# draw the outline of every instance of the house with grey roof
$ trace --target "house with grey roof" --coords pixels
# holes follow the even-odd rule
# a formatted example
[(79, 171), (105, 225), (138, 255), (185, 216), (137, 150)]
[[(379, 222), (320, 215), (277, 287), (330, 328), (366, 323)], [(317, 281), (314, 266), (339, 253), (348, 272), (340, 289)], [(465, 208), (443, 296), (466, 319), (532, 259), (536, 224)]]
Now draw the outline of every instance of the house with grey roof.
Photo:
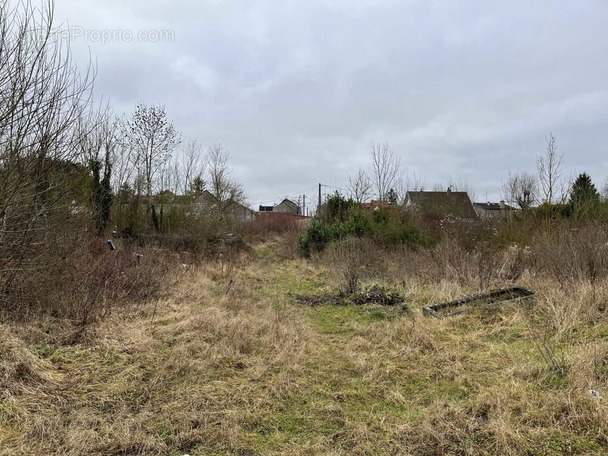
[(501, 201), (498, 203), (493, 203), (489, 202), (485, 203), (472, 203), (479, 217), (483, 219), (503, 219), (510, 215), (514, 214), (518, 210), (513, 207), (506, 204), (505, 201)]
[(195, 200), (194, 204), (197, 211), (202, 213), (210, 211), (216, 211), (222, 215), (230, 217), (239, 222), (248, 222), (253, 220), (254, 214), (252, 210), (240, 203), (234, 200), (220, 201), (217, 197), (207, 190), (204, 190)]
[(289, 214), (300, 215), (301, 211), (300, 206), (294, 202), (288, 199), (284, 199), (281, 203), (273, 206), (272, 212), (289, 213)]
[(406, 205), (418, 213), (428, 218), (435, 218), (440, 219), (450, 217), (460, 219), (477, 220), (479, 217), (469, 197), (467, 192), (451, 191), (449, 188), (446, 192), (436, 191), (408, 191), (406, 194)]

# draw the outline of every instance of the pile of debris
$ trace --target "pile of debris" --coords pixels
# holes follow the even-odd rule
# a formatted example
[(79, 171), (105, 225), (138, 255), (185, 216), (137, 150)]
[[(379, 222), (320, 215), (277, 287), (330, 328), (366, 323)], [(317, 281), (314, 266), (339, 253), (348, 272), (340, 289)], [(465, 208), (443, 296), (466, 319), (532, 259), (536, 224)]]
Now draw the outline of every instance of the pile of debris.
[(381, 286), (379, 285), (374, 285), (364, 291), (359, 291), (352, 294), (350, 298), (352, 302), (359, 305), (366, 304), (375, 304), (387, 306), (394, 306), (404, 302), (405, 298), (397, 292)]
[(322, 305), (345, 306), (350, 304), (361, 305), (371, 304), (369, 305), (396, 306), (405, 302), (405, 298), (401, 294), (396, 291), (380, 285), (374, 284), (366, 289), (349, 294), (347, 294), (341, 291), (334, 294), (328, 293), (317, 295), (296, 295), (295, 300), (297, 303), (314, 307)]

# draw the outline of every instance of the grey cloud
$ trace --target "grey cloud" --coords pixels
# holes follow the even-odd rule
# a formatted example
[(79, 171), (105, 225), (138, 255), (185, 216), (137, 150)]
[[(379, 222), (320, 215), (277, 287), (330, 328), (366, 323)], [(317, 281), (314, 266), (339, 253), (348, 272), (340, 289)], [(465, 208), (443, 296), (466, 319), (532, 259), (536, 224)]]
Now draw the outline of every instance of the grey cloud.
[(549, 131), (556, 133), (569, 171), (588, 170), (598, 184), (608, 172), (605, 156), (608, 87), (604, 77), (608, 73), (607, 4), (601, 0), (525, 2), (449, 1), (345, 1), (275, 2), (218, 1), (169, 3), (162, 1), (65, 1), (58, 5), (58, 20), (89, 27), (174, 30), (174, 43), (73, 43), (74, 55), (85, 62), (89, 47), (99, 62), (97, 89), (127, 111), (138, 101), (164, 104), (180, 130), (204, 143), (221, 142), (233, 155), (236, 176), (242, 180), (253, 204), (312, 188), (320, 181), (342, 188), (358, 166), (366, 166), (369, 141), (388, 141), (402, 157), (402, 162), (428, 183), (443, 182), (454, 176), (469, 176), (481, 194), (497, 199), (501, 180), (511, 171), (533, 168)]

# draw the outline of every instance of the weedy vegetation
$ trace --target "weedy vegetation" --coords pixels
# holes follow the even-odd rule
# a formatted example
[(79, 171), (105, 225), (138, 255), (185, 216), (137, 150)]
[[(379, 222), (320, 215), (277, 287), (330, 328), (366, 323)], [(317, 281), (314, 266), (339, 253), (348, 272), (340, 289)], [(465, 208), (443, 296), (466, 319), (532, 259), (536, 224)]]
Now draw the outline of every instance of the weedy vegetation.
[[(308, 259), (293, 254), (293, 237), (270, 235), (244, 250), (201, 261), (187, 270), (177, 261), (162, 278), (157, 294), (120, 307), (97, 321), (92, 330), (74, 342), (44, 331), (44, 323), (58, 330), (47, 321), (2, 323), (0, 434), (2, 454), (602, 454), (608, 449), (606, 404), (588, 392), (593, 389), (601, 396), (608, 386), (607, 270), (599, 253), (592, 268), (586, 252), (607, 234), (601, 226), (551, 234), (554, 249), (570, 252), (571, 257), (560, 257), (570, 272), (559, 269), (545, 233), (531, 240), (529, 246), (495, 250), (495, 259), (480, 269), (479, 252), (465, 250), (456, 239), (444, 239), (432, 248), (386, 247), (361, 238), (337, 243)], [(421, 307), (478, 292), (481, 284), (496, 287), (511, 283), (514, 270), (519, 284), (538, 291), (535, 304), (478, 309), (452, 318), (434, 319), (422, 316)]]

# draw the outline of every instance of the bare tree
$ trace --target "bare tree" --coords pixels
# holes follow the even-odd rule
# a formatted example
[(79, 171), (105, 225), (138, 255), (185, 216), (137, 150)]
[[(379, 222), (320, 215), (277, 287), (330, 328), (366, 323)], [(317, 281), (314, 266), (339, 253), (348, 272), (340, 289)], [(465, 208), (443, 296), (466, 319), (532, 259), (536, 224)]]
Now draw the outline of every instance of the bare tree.
[[(124, 146), (129, 149), (133, 165), (137, 172), (134, 188), (137, 195), (145, 194), (146, 200), (146, 209), (155, 230), (161, 231), (161, 221), (152, 197), (155, 192), (162, 190), (162, 182), (167, 180), (166, 164), (176, 146), (181, 142), (180, 136), (168, 118), (164, 107), (158, 106), (147, 106), (143, 104), (138, 104), (131, 118), (124, 119), (122, 125), (122, 134)], [(158, 174), (160, 179), (156, 179)]]
[(219, 144), (210, 145), (207, 155), (208, 178), (210, 191), (217, 200), (216, 209), (220, 216), (226, 216), (237, 203), (242, 204), (245, 202), (244, 191), (242, 185), (234, 180), (231, 175), (229, 164), (230, 154)]
[(370, 146), (370, 151), (372, 158), (371, 175), (379, 200), (386, 200), (389, 189), (397, 187), (398, 182), (400, 178), (400, 159), (390, 147), (387, 143), (376, 143), (372, 142)]
[(138, 104), (131, 118), (123, 119), (122, 132), (125, 144), (132, 152), (131, 158), (135, 167), (140, 171), (138, 183), (143, 185), (143, 192), (148, 198), (152, 196), (155, 190), (159, 190), (155, 185), (155, 176), (162, 168), (171, 155), (176, 146), (181, 142), (180, 135), (168, 119), (164, 106), (147, 106), (143, 104)]
[(80, 127), (80, 145), (83, 157), (92, 175), (92, 211), (94, 225), (99, 235), (103, 234), (108, 224), (113, 197), (111, 182), (113, 165), (116, 158), (116, 148), (118, 140), (117, 130), (118, 122), (107, 104), (98, 110), (93, 110), (89, 116), (81, 120)]
[[(550, 204), (554, 201), (556, 191), (560, 190), (559, 185), (561, 174), (561, 167), (563, 159), (563, 154), (557, 154), (558, 147), (555, 136), (551, 132), (548, 138), (546, 136), (546, 149), (545, 153), (537, 158), (537, 167), (543, 203)], [(565, 189), (561, 188), (561, 194), (559, 198), (560, 202), (565, 201)]]
[(82, 76), (71, 62), (68, 46), (62, 46), (58, 31), (53, 25), (53, 1), (47, 1), (39, 10), (26, 0), (17, 3), (5, 2), (0, 3), (0, 272), (4, 290), (8, 291), (16, 277), (44, 265), (43, 256), (52, 254), (52, 244), (65, 234), (64, 228), (69, 222), (71, 201), (77, 198), (87, 174), (86, 168), (77, 163), (81, 161), (77, 125), (90, 103), (93, 75), (92, 66)]
[(509, 203), (514, 204), (523, 210), (526, 210), (533, 206), (538, 200), (539, 193), (538, 190), (538, 181), (536, 176), (525, 172), (517, 174), (509, 174), (507, 181), (503, 183), (502, 190), (503, 196)]
[(205, 185), (204, 174), (205, 176), (205, 163), (204, 156), (201, 145), (195, 139), (191, 139), (184, 144), (178, 159), (175, 164), (175, 172), (177, 176), (177, 180), (180, 184), (180, 191), (184, 194), (196, 194), (201, 193)]
[(363, 169), (359, 168), (355, 177), (349, 176), (349, 182), (347, 188), (349, 192), (349, 196), (358, 203), (362, 203), (371, 196), (373, 186), (370, 178), (367, 172)]
[[(116, 153), (114, 159), (112, 174), (112, 186), (114, 194), (118, 194), (126, 190), (130, 191), (134, 191), (134, 186), (136, 179), (137, 170), (134, 165), (136, 161), (133, 156), (134, 154), (129, 145), (121, 135), (118, 140), (115, 146)], [(117, 129), (120, 133), (124, 120), (124, 118), (117, 123)]]

